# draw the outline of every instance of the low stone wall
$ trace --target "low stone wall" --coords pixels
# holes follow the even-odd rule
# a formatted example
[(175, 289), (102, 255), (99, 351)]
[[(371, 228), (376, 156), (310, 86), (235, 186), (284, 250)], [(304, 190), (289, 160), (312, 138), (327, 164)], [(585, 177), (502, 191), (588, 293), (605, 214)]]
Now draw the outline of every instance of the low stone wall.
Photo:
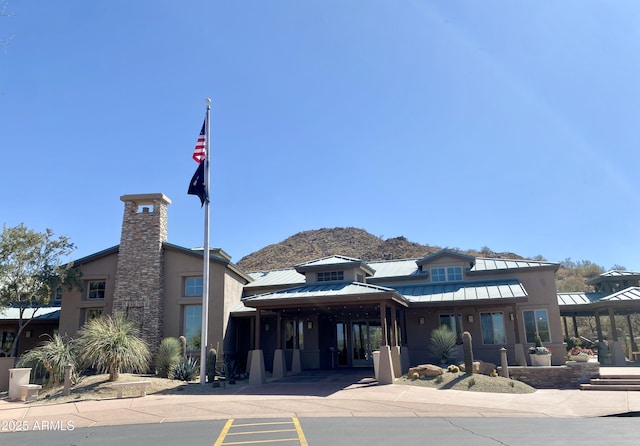
[[(523, 382), (535, 388), (572, 389), (579, 389), (579, 384), (588, 383), (590, 379), (599, 377), (600, 371), (600, 363), (596, 361), (583, 362), (567, 361), (565, 365), (561, 366), (548, 366), (534, 367), (508, 366), (510, 378)], [(500, 374), (501, 367), (497, 370)]]

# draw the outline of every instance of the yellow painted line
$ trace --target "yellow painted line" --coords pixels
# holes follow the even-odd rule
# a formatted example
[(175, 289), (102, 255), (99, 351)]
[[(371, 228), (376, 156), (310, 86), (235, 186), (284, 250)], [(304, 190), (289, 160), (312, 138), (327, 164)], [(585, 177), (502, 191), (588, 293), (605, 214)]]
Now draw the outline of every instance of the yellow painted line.
[(238, 445), (248, 444), (269, 443), (280, 442), (291, 441), (295, 441), (295, 442), (299, 441), (299, 438), (289, 438), (287, 439), (282, 439), (260, 440), (255, 441), (237, 442), (226, 442), (221, 444), (224, 445)]
[[(224, 426), (219, 435), (213, 446), (259, 444), (266, 443), (289, 442), (299, 442), (300, 446), (308, 446), (308, 444), (298, 420), (295, 416), (292, 421), (282, 422), (275, 422), (253, 423), (239, 424), (233, 425), (234, 419), (229, 419)], [(285, 432), (296, 432), (297, 438), (284, 438), (246, 441), (226, 442), (225, 438), (235, 435), (255, 435), (279, 433)], [(231, 428), (254, 426), (283, 425), (284, 424), (289, 425), (293, 424), (296, 429), (284, 429), (238, 432), (230, 432)]]
[(300, 446), (308, 446), (308, 445), (307, 441), (297, 417), (293, 417), (292, 419), (296, 429), (300, 443)]
[(267, 422), (255, 423), (237, 424), (233, 427), (237, 427), (256, 426), (269, 425), (286, 424), (290, 424), (293, 422), (289, 421), (283, 421), (285, 422), (278, 421), (280, 422)]
[(226, 423), (223, 428), (218, 438), (214, 444), (214, 446), (221, 446), (230, 428), (233, 423), (233, 419), (231, 417)]
[[(237, 432), (229, 432), (226, 436), (239, 435), (262, 434), (267, 433), (291, 432), (295, 432), (298, 430), (294, 429), (278, 429), (276, 430), (267, 430), (259, 431)], [(233, 427), (237, 427), (237, 424), (236, 426)], [(292, 423), (287, 423), (290, 424)]]

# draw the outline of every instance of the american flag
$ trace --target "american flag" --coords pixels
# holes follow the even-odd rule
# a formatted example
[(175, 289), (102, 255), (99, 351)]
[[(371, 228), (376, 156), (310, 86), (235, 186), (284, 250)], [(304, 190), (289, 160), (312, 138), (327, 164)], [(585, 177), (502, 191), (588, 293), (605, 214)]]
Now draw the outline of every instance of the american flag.
[(206, 117), (203, 123), (202, 128), (196, 143), (193, 155), (193, 159), (199, 164), (206, 156), (206, 132), (205, 134)]

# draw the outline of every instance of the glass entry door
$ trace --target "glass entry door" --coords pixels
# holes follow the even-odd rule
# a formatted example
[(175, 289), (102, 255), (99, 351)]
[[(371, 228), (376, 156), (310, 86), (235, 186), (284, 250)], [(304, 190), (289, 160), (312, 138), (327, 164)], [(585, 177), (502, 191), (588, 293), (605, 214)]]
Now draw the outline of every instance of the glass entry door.
[(372, 352), (380, 349), (382, 341), (382, 329), (380, 321), (372, 320), (367, 320), (363, 321), (352, 321), (351, 343), (352, 367), (373, 367), (373, 359)]

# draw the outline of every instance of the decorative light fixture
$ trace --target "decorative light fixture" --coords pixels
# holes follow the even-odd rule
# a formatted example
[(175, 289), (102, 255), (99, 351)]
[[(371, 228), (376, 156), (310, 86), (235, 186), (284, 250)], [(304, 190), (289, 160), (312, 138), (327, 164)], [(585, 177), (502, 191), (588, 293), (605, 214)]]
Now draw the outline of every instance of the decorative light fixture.
[(473, 323), (474, 317), (473, 319), (473, 315), (469, 315), (467, 316), (468, 320), (469, 323)]
[(311, 321), (307, 321), (307, 329), (312, 329), (313, 327), (313, 322)]
[(510, 313), (509, 316), (510, 320), (513, 321), (514, 319), (514, 313)]
[(265, 331), (269, 331), (270, 328), (268, 323), (266, 323), (265, 326)]
[(423, 317), (419, 317), (419, 323), (420, 325), (424, 325), (425, 323), (425, 318)]

